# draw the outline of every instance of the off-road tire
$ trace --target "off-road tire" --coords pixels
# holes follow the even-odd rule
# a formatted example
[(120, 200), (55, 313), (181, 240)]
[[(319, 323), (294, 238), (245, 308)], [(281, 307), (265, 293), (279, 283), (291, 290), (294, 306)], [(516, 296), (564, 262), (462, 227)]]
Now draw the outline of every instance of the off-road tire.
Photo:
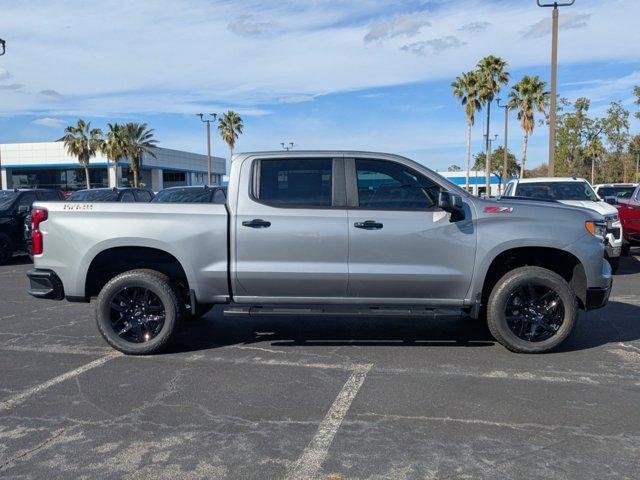
[[(578, 305), (576, 296), (565, 279), (554, 272), (544, 268), (533, 266), (525, 266), (513, 270), (505, 274), (495, 285), (489, 297), (487, 308), (487, 322), (489, 330), (496, 340), (508, 349), (517, 353), (544, 353), (556, 349), (571, 333), (575, 325), (578, 313)], [(531, 342), (520, 338), (512, 332), (507, 323), (505, 310), (510, 294), (519, 286), (525, 284), (532, 281), (555, 291), (563, 302), (564, 310), (564, 319), (557, 332), (551, 337), (545, 340), (537, 342)]]
[[(109, 281), (102, 289), (97, 298), (95, 312), (97, 325), (100, 332), (105, 341), (114, 348), (128, 355), (148, 355), (160, 352), (171, 342), (177, 332), (183, 316), (183, 310), (176, 291), (172, 288), (170, 280), (166, 275), (157, 271), (148, 269), (136, 269), (118, 275)], [(139, 343), (130, 342), (120, 337), (112, 328), (110, 317), (110, 303), (114, 295), (121, 291), (125, 287), (140, 287), (149, 289), (160, 299), (165, 311), (165, 319), (161, 330), (156, 336), (147, 342)]]
[(620, 256), (616, 257), (611, 257), (607, 259), (610, 266), (613, 274), (614, 274), (618, 271), (620, 264)]

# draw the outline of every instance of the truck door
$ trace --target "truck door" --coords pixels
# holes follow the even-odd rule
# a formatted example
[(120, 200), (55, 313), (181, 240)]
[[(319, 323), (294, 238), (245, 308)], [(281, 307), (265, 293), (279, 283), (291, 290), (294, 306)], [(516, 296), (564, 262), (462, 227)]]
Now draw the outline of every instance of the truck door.
[(235, 275), (237, 282), (234, 296), (238, 302), (249, 303), (256, 300), (275, 303), (322, 303), (330, 299), (346, 297), (348, 274), (348, 239), (343, 158), (309, 157), (302, 156), (255, 159), (243, 162), (235, 222)]
[(396, 161), (365, 158), (345, 159), (347, 185), (349, 237), (349, 276), (348, 295), (352, 300), (370, 299), (370, 303), (457, 304), (464, 299), (471, 282), (475, 258), (476, 234), (469, 209), (463, 219), (451, 223), (450, 215), (436, 207), (440, 187), (435, 181), (406, 164)]

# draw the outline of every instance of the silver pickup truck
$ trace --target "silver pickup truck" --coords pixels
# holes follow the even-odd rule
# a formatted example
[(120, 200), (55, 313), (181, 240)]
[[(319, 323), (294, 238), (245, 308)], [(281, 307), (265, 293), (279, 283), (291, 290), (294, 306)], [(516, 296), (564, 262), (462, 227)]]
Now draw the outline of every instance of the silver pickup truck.
[(460, 309), (471, 317), (485, 319), (494, 337), (511, 351), (535, 353), (554, 349), (570, 335), (579, 311), (605, 306), (611, 289), (611, 266), (602, 258), (607, 224), (599, 213), (576, 207), (514, 199), (496, 201), (476, 198), (422, 165), (397, 155), (352, 151), (295, 151), (237, 154), (232, 161), (227, 204), (82, 203), (36, 202), (32, 215), (35, 269), (28, 273), (31, 296), (85, 302), (96, 296), (96, 325), (109, 345), (128, 354), (148, 354), (158, 352), (170, 342), (184, 318), (201, 316), (215, 304), (224, 304), (225, 314), (427, 316), (441, 310)]

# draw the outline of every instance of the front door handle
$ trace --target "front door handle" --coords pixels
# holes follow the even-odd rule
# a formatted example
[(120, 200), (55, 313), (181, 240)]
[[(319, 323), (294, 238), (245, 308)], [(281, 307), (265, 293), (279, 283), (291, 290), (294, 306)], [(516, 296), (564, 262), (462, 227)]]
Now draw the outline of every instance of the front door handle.
[(353, 227), (369, 230), (376, 230), (381, 229), (383, 228), (383, 224), (372, 220), (368, 220), (364, 222), (355, 222)]
[(254, 220), (247, 221), (243, 221), (242, 224), (244, 226), (254, 228), (267, 228), (271, 226), (271, 222), (260, 219), (252, 219)]

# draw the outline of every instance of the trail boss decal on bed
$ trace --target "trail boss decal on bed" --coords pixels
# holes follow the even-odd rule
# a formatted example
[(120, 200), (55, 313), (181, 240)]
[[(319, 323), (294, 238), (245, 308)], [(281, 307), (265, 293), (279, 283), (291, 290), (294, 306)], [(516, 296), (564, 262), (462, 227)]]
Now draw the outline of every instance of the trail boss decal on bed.
[(509, 214), (513, 212), (513, 207), (499, 206), (488, 206), (484, 208), (484, 213), (495, 214)]
[(93, 210), (93, 204), (89, 203), (67, 203), (63, 205), (63, 210), (79, 211), (79, 210), (82, 211)]

